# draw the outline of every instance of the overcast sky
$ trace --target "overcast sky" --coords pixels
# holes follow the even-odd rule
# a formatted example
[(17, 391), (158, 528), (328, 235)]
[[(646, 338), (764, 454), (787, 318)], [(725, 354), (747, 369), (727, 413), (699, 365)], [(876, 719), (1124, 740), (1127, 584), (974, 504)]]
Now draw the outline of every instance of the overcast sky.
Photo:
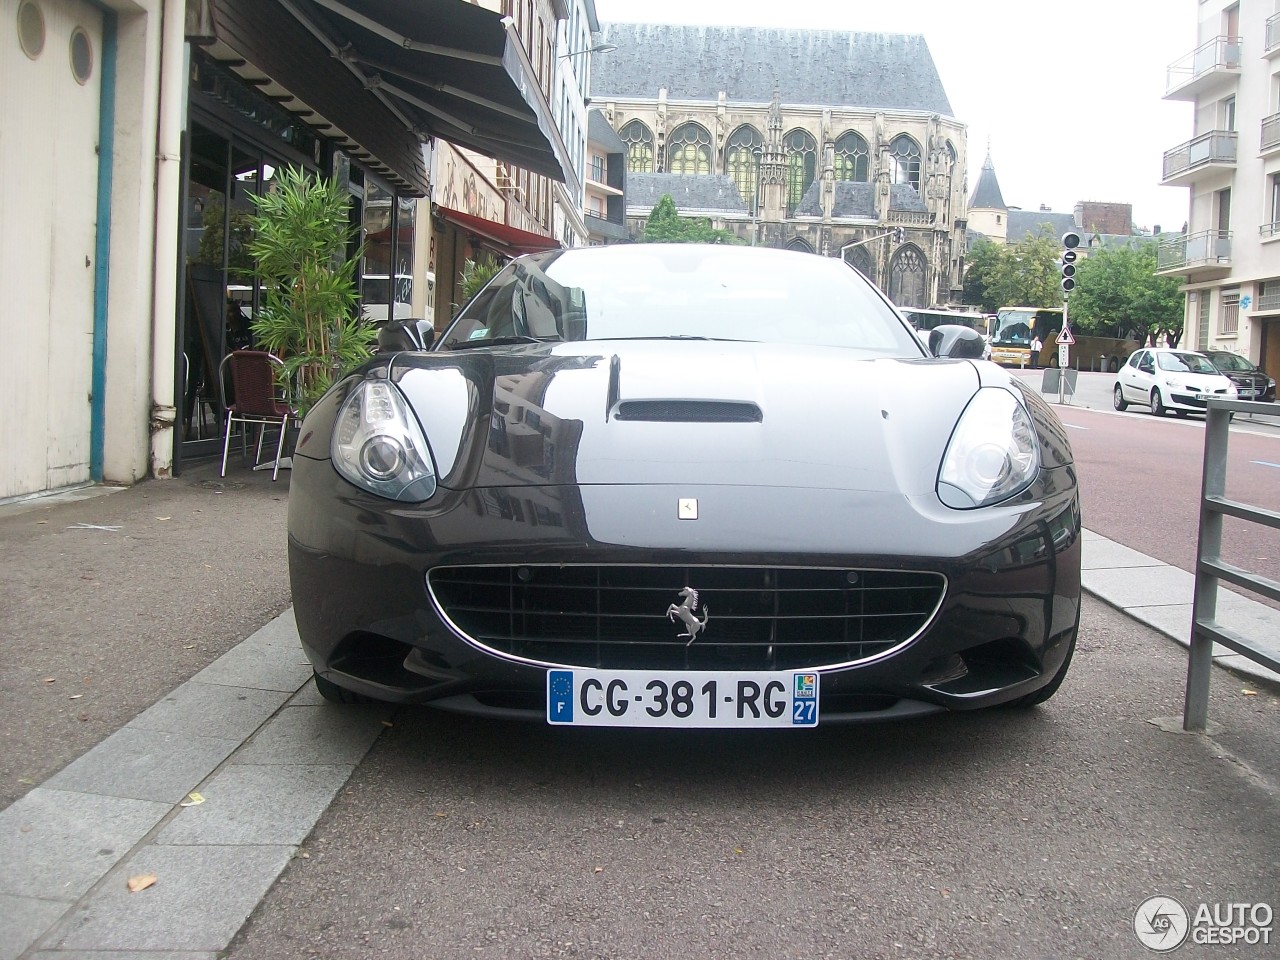
[(1131, 202), (1138, 226), (1178, 229), (1187, 218), (1188, 189), (1159, 186), (1163, 152), (1192, 138), (1191, 105), (1162, 101), (1168, 65), (1195, 48), (1196, 0), (1068, 0), (1055, 4), (1021, 0), (636, 0), (595, 0), (600, 21), (773, 27), (924, 34), (956, 118), (968, 126), (970, 193), (976, 184), (988, 143), (1006, 204), (1034, 210), (1044, 203), (1057, 212), (1070, 213), (1078, 200)]

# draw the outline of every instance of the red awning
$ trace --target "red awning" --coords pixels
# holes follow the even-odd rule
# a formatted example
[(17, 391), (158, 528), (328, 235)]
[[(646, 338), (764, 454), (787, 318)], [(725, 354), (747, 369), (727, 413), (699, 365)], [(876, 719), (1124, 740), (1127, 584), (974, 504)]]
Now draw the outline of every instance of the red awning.
[(561, 244), (553, 238), (530, 232), (514, 227), (444, 207), (438, 207), (439, 214), (468, 232), (485, 239), (502, 248), (504, 252), (516, 255), (560, 248)]

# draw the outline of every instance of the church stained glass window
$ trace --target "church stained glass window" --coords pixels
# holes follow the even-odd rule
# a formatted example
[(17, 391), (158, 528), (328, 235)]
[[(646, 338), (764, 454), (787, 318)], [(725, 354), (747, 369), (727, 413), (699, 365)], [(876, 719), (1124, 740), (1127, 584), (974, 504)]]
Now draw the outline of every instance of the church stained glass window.
[(708, 130), (699, 124), (689, 121), (673, 130), (667, 140), (667, 161), (666, 172), (677, 174), (709, 174), (711, 170), (711, 139)]
[(756, 129), (747, 124), (736, 129), (728, 140), (725, 150), (725, 170), (736, 185), (739, 193), (749, 210), (756, 211), (756, 196), (758, 187), (760, 158), (763, 142), (761, 135)]
[(863, 182), (869, 182), (869, 150), (867, 142), (861, 135), (853, 131), (848, 131), (836, 140), (834, 146), (834, 174), (836, 180)]
[(623, 126), (619, 133), (620, 138), (626, 146), (627, 164), (627, 172), (644, 173), (655, 173), (654, 158), (654, 138), (652, 133), (644, 123), (638, 120), (632, 120)]
[(919, 248), (912, 244), (908, 244), (901, 247), (896, 251), (891, 262), (889, 281), (889, 296), (893, 303), (901, 307), (914, 306), (927, 306), (926, 293), (926, 275), (924, 258)]
[(895, 138), (890, 145), (891, 181), (896, 184), (909, 184), (919, 192), (920, 187), (921, 167), (921, 151), (919, 146), (909, 135), (903, 134)]
[(816, 174), (816, 158), (817, 144), (813, 136), (801, 129), (796, 129), (784, 136), (784, 151), (786, 160), (787, 208), (787, 216), (792, 216), (808, 188), (814, 181)]

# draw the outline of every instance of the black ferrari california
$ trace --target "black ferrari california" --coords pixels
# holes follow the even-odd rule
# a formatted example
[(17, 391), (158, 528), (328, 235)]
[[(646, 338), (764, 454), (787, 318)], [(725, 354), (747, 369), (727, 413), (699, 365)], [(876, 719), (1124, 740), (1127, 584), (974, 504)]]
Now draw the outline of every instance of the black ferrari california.
[(792, 727), (1045, 701), (1068, 671), (1079, 623), (1081, 531), (1076, 477), (1065, 431), (1041, 398), (982, 356), (982, 336), (963, 326), (938, 327), (924, 346), (890, 302), (855, 270), (838, 259), (750, 247), (635, 244), (548, 252), (514, 260), (465, 306), (437, 341), (412, 339), (412, 323), (387, 329), (382, 353), (336, 384), (306, 417), (294, 455), (289, 507), (289, 559), (297, 626), (321, 693), (330, 699), (429, 703), (450, 710), (573, 726)]

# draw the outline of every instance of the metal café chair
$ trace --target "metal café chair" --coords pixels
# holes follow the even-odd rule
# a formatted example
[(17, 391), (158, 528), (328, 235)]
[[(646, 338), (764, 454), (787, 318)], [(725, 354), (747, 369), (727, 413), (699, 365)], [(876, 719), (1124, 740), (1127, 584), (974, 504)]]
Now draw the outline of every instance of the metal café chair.
[[(289, 403), (277, 373), (285, 367), (280, 359), (265, 351), (235, 350), (225, 356), (219, 368), (219, 386), (226, 417), (221, 474), (225, 478), (230, 439), (234, 423), (242, 424), (242, 452), (247, 455), (247, 429), (255, 426), (258, 432), (253, 470), (272, 466), (272, 480), (277, 480), (289, 421), (296, 418), (296, 412)], [(260, 461), (266, 428), (275, 425), (279, 432), (275, 460), (268, 465)], [(233, 397), (227, 402), (224, 372), (229, 370)]]

